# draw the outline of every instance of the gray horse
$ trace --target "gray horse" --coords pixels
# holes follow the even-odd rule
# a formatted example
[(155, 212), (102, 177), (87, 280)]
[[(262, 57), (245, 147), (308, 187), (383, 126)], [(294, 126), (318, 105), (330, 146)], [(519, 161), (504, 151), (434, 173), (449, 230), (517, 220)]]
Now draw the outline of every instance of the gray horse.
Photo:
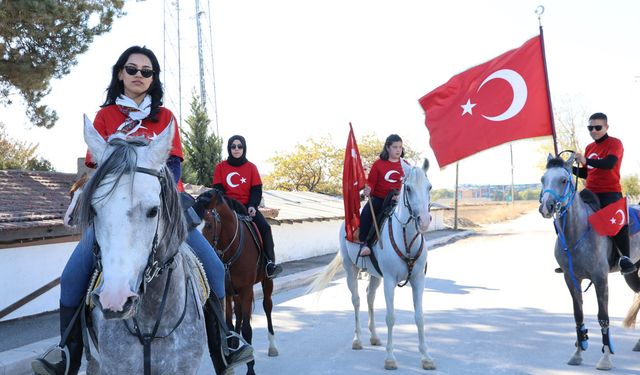
[(206, 343), (205, 326), (201, 308), (202, 296), (206, 294), (207, 283), (192, 270), (199, 267), (184, 242), (186, 229), (175, 185), (165, 166), (165, 161), (171, 147), (174, 128), (171, 124), (151, 142), (112, 139), (107, 144), (89, 122), (85, 120), (84, 136), (91, 153), (98, 158), (99, 167), (85, 188), (80, 206), (80, 221), (84, 226), (93, 225), (97, 239), (102, 275), (92, 282), (96, 287), (88, 301), (95, 305), (91, 315), (99, 352), (99, 363), (92, 357), (86, 373), (117, 374), (195, 374), (199, 367)]
[[(607, 370), (613, 367), (610, 356), (613, 352), (609, 329), (608, 298), (608, 273), (620, 271), (616, 261), (611, 267), (610, 260), (615, 249), (612, 241), (609, 237), (601, 236), (592, 229), (587, 218), (594, 212), (594, 208), (584, 202), (580, 194), (576, 194), (576, 188), (572, 176), (573, 154), (566, 162), (560, 158), (553, 158), (549, 154), (546, 171), (542, 178), (542, 187), (539, 210), (544, 218), (553, 218), (558, 238), (555, 245), (555, 257), (564, 274), (565, 281), (572, 297), (577, 336), (576, 349), (569, 361), (568, 365), (578, 365), (582, 363), (582, 352), (588, 348), (587, 330), (584, 324), (583, 303), (581, 287), (581, 281), (585, 279), (590, 280), (595, 288), (598, 304), (598, 318), (601, 329), (603, 345), (603, 354), (595, 368), (602, 370)], [(631, 241), (631, 260), (636, 263), (640, 258), (640, 236), (634, 236)], [(637, 272), (624, 276), (627, 283), (636, 293), (640, 292), (640, 280)], [(640, 340), (634, 349), (640, 350)]]

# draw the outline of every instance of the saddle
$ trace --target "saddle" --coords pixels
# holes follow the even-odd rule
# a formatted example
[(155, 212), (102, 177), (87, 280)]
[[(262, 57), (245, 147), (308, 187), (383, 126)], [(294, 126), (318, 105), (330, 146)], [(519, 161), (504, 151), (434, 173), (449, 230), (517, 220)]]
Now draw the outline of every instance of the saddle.
[(258, 227), (256, 223), (254, 222), (252, 217), (237, 212), (238, 221), (239, 220), (245, 224), (251, 235), (254, 242), (257, 246), (260, 253), (262, 253), (263, 249), (263, 240)]
[[(393, 198), (397, 192), (393, 191), (386, 196), (381, 208), (380, 212), (376, 213), (375, 221), (380, 229), (389, 217), (393, 214), (393, 211), (397, 203)], [(377, 234), (374, 226), (371, 226), (367, 235), (366, 240), (370, 247), (378, 241)]]

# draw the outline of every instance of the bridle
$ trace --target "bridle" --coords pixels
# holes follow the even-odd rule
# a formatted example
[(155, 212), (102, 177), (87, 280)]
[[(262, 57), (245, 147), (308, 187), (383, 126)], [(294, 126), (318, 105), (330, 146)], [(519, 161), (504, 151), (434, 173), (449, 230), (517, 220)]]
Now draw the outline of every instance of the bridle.
[[(395, 211), (389, 220), (388, 229), (389, 237), (392, 247), (397, 255), (407, 264), (408, 270), (408, 274), (406, 280), (402, 283), (398, 284), (399, 288), (405, 286), (409, 281), (416, 262), (421, 255), (424, 247), (424, 237), (419, 230), (419, 217), (414, 211), (408, 199), (408, 189), (406, 183), (403, 183), (402, 190), (402, 203), (409, 213), (409, 217), (403, 222), (397, 215)], [(402, 253), (397, 244), (394, 237), (392, 228), (394, 219), (401, 225), (402, 229), (405, 254)], [(412, 221), (415, 229), (415, 235), (408, 242), (407, 233), (407, 227)], [(411, 250), (418, 237), (420, 237), (420, 242), (418, 250), (415, 256), (411, 256)]]

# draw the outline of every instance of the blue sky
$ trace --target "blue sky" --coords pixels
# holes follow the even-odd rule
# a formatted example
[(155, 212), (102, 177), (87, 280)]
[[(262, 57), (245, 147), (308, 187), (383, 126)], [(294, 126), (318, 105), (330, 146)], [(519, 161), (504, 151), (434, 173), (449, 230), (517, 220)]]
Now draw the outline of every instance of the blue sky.
[[(538, 19), (534, 13), (540, 1), (411, 1), (341, 0), (313, 1), (201, 0), (205, 11), (211, 6), (213, 42), (209, 42), (209, 30), (205, 22), (206, 46), (213, 45), (219, 133), (225, 138), (238, 133), (247, 137), (249, 158), (265, 173), (272, 169), (266, 159), (312, 137), (330, 136), (337, 146), (345, 147), (349, 121), (358, 137), (373, 132), (381, 138), (396, 132), (433, 162), (429, 176), (435, 187), (453, 187), (455, 167), (439, 170), (429, 146), (423, 111), (416, 100), (456, 74), (516, 47), (538, 33)], [(622, 175), (640, 173), (640, 148), (633, 147), (640, 134), (636, 112), (640, 95), (640, 22), (640, 1), (558, 1), (545, 2), (543, 22), (552, 99), (556, 109), (585, 114), (601, 111), (609, 114), (610, 134), (622, 139), (626, 147)], [(131, 45), (142, 44), (154, 49), (161, 62), (166, 61), (166, 105), (178, 115), (176, 39), (174, 35), (176, 20), (172, 5), (166, 15), (169, 32), (163, 39), (163, 0), (127, 1), (127, 16), (115, 21), (112, 32), (97, 38), (68, 76), (52, 83), (52, 93), (45, 101), (58, 111), (61, 121), (51, 130), (30, 128), (20, 106), (0, 109), (0, 114), (11, 136), (39, 144), (39, 152), (60, 171), (75, 172), (76, 158), (84, 155), (85, 146), (82, 137), (82, 113), (92, 118), (104, 99), (110, 68), (122, 51)], [(512, 181), (508, 146), (504, 145), (460, 161), (460, 182), (506, 184)], [(181, 1), (182, 38), (183, 116), (187, 116), (191, 89), (197, 88), (197, 60), (193, 1)], [(539, 151), (539, 142), (552, 142), (549, 138), (539, 141), (520, 141), (513, 143), (516, 183), (537, 182), (542, 173), (535, 165), (547, 156)], [(207, 91), (211, 92), (211, 53), (207, 52)], [(582, 147), (589, 141), (586, 129), (580, 128)]]

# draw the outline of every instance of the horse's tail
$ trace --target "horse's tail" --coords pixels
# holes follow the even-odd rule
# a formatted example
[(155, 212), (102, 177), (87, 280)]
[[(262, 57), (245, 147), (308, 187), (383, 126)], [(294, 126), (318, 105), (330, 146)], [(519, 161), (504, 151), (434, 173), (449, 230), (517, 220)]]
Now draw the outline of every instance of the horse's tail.
[(634, 297), (634, 300), (631, 307), (630, 307), (626, 317), (624, 318), (623, 322), (623, 326), (627, 328), (634, 328), (635, 326), (636, 320), (638, 313), (640, 310), (640, 293), (636, 293)]
[(327, 284), (331, 281), (342, 265), (342, 258), (341, 251), (338, 251), (336, 255), (330, 264), (326, 266), (324, 270), (321, 274), (317, 276), (307, 289), (306, 293), (310, 293), (319, 291), (325, 288)]

